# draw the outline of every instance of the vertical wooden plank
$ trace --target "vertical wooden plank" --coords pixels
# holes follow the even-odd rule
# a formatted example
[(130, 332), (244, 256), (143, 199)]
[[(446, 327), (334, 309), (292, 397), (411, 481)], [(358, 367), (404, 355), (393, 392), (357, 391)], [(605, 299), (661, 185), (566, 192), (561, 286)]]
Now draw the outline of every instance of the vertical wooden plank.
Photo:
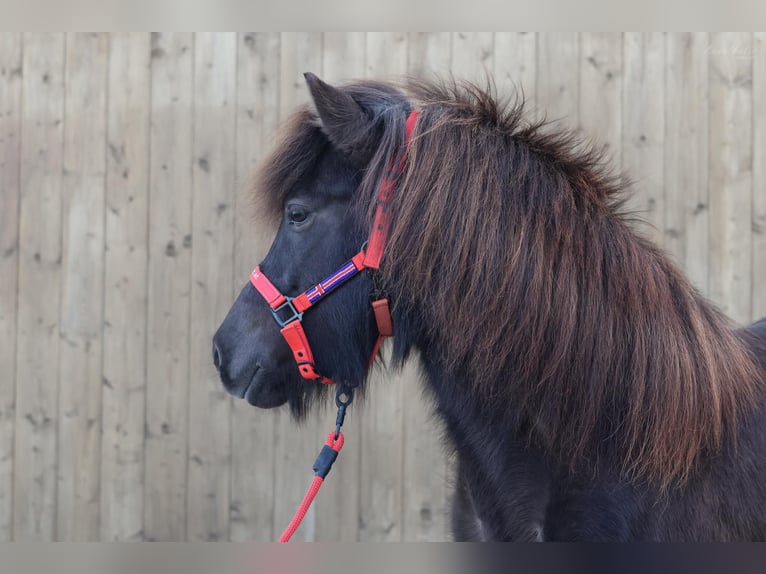
[(704, 294), (708, 295), (709, 239), (708, 144), (708, 61), (709, 39), (707, 33), (670, 33), (667, 37), (667, 55), (665, 121), (665, 186), (666, 190), (664, 247), (683, 268), (695, 287)]
[(711, 35), (710, 52), (710, 200), (710, 295), (731, 318), (740, 323), (748, 322), (752, 313), (751, 299), (752, 234), (743, 231), (751, 228), (753, 179), (752, 118), (753, 103), (752, 38), (750, 33), (715, 33)]
[(190, 373), (194, 375), (190, 389), (189, 464), (187, 506), (187, 539), (194, 541), (229, 540), (229, 528), (231, 437), (230, 415), (231, 400), (221, 384), (213, 366), (209, 351), (214, 333), (231, 305), (234, 242), (233, 235), (236, 81), (236, 33), (197, 33), (195, 41), (194, 110), (194, 139), (192, 285)]
[(21, 141), (21, 185), (19, 235), (19, 288), (16, 377), (17, 393), (13, 512), (15, 541), (50, 541), (55, 537), (58, 381), (61, 244), (61, 180), (63, 165), (63, 110), (65, 38), (63, 34), (32, 34), (25, 36), (23, 62), (23, 103)]
[(341, 84), (345, 81), (363, 78), (365, 73), (365, 59), (367, 38), (365, 32), (325, 32), (322, 38), (322, 79), (332, 84)]
[(0, 398), (0, 541), (10, 541), (12, 537), (13, 481), (13, 459), (15, 404), (16, 340), (19, 235), (20, 150), (22, 66), (22, 35), (6, 33), (0, 36), (0, 342)]
[[(289, 522), (311, 481), (311, 465), (321, 445), (322, 433), (318, 432), (317, 416), (313, 413), (304, 424), (299, 425), (291, 418), (288, 409), (279, 409), (275, 442), (276, 455), (275, 468), (275, 510), (275, 534), (279, 535)], [(322, 38), (320, 33), (282, 33), (281, 38), (280, 87), (279, 116), (284, 121), (300, 104), (310, 100), (303, 75), (307, 71), (312, 71), (321, 76), (321, 50)], [(316, 509), (312, 509), (301, 527), (294, 536), (295, 540), (313, 541), (315, 537), (315, 515)]]
[(448, 32), (411, 32), (408, 36), (408, 69), (409, 73), (429, 78), (435, 75), (447, 78), (451, 70), (452, 34)]
[(536, 86), (537, 34), (532, 32), (495, 32), (494, 59), (494, 74), (499, 94), (503, 96), (517, 93), (522, 94), (529, 103), (528, 108), (531, 112), (536, 102)]
[(536, 93), (538, 104), (542, 113), (550, 120), (560, 120), (564, 125), (572, 127), (577, 126), (579, 121), (579, 76), (580, 44), (578, 33), (556, 33), (538, 32), (537, 38)]
[(753, 178), (752, 271), (752, 311), (751, 318), (755, 320), (766, 316), (766, 160), (766, 100), (766, 32), (754, 33), (752, 56), (753, 56), (753, 127), (754, 131), (753, 144)]
[[(422, 386), (417, 369), (418, 357), (414, 355), (405, 369), (402, 380), (405, 398), (402, 408), (404, 426), (402, 463), (403, 497), (402, 539), (406, 541), (439, 541), (448, 539), (447, 524), (448, 477), (446, 477), (446, 458), (441, 439), (442, 434), (438, 423), (432, 415), (433, 406), (423, 396)], [(409, 36), (409, 57), (408, 66), (410, 70), (427, 69), (436, 70), (449, 69), (451, 62), (451, 35), (438, 33), (430, 34), (417, 33)], [(387, 379), (393, 375), (385, 370), (379, 377)], [(382, 388), (380, 392), (388, 392), (393, 389)]]
[(621, 160), (622, 108), (622, 36), (618, 33), (582, 33), (580, 37), (580, 80), (579, 123), (589, 137), (593, 138), (598, 146), (605, 146), (614, 164), (619, 165)]
[[(359, 539), (363, 541), (401, 541), (403, 534), (404, 477), (403, 472), (403, 440), (404, 436), (403, 399), (404, 388), (408, 378), (409, 370), (394, 377), (389, 373), (374, 373), (368, 382), (367, 396), (363, 405), (354, 405), (355, 415), (362, 419), (362, 442), (359, 532)], [(407, 67), (407, 46), (406, 35), (402, 33), (367, 33), (366, 74), (372, 78), (385, 78), (404, 73)]]
[(325, 32), (322, 39), (322, 78), (329, 83), (340, 84), (352, 80), (357, 80), (365, 76), (366, 34), (363, 32)]
[[(273, 230), (255, 224), (250, 182), (258, 162), (267, 154), (276, 133), (279, 116), (279, 71), (280, 33), (249, 33), (238, 36), (236, 136), (236, 155), (237, 192), (234, 225), (235, 232), (234, 267), (232, 301), (242, 287), (249, 286), (248, 277), (255, 265), (265, 256), (271, 241)], [(274, 521), (274, 474), (275, 452), (274, 448), (276, 411), (256, 409), (243, 400), (234, 401), (231, 415), (232, 433), (232, 473), (230, 519), (230, 538), (234, 541), (271, 541), (275, 540)]]
[(638, 215), (647, 225), (637, 225), (637, 230), (643, 233), (657, 244), (662, 246), (665, 233), (664, 177), (665, 79), (665, 35), (661, 33), (624, 33), (624, 73), (622, 95), (622, 167), (636, 184), (626, 207)]
[[(317, 524), (316, 537), (318, 541), (357, 541), (358, 531), (361, 450), (361, 421), (357, 405), (353, 405), (349, 410), (344, 426), (346, 442), (341, 455), (333, 468), (332, 477), (324, 486), (321, 494), (315, 503)], [(365, 71), (366, 33), (360, 32), (323, 34), (322, 76), (325, 81), (335, 84), (341, 83), (345, 80), (364, 78)], [(319, 431), (328, 432), (335, 424), (336, 410), (330, 406), (319, 415)], [(319, 432), (317, 436), (323, 436), (324, 432)]]
[(63, 227), (63, 256), (60, 330), (58, 452), (57, 539), (67, 541), (97, 541), (99, 534), (99, 496), (101, 432), (102, 340), (103, 315), (106, 100), (108, 38), (106, 34), (76, 34), (67, 34), (64, 136), (64, 170), (62, 203)]
[(147, 540), (184, 540), (186, 535), (187, 441), (189, 377), (189, 322), (190, 302), (192, 179), (193, 38), (191, 34), (153, 34), (151, 47), (152, 63), (150, 150), (149, 262), (148, 283), (147, 409), (146, 413), (144, 534)]
[(455, 32), (452, 36), (452, 69), (456, 78), (475, 82), (481, 86), (484, 86), (493, 73), (494, 65), (494, 32)]
[(148, 235), (149, 120), (150, 98), (150, 42), (148, 33), (114, 33), (110, 38), (108, 94), (105, 266), (104, 340), (102, 406), (101, 503), (100, 537), (102, 541), (133, 541), (143, 539), (144, 485), (144, 432), (146, 389), (146, 355)]

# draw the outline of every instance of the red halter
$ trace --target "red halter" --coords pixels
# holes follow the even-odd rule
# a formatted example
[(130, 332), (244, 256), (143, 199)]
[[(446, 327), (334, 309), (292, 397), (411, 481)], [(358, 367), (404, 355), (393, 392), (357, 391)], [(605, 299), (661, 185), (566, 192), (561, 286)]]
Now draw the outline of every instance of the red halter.
[[(365, 269), (378, 269), (388, 235), (390, 224), (389, 205), (395, 189), (397, 177), (404, 167), (404, 155), (401, 162), (386, 175), (381, 182), (374, 221), (366, 247), (345, 263), (327, 278), (295, 297), (284, 295), (274, 286), (257, 266), (249, 278), (252, 284), (270, 306), (275, 320), (281, 328), (281, 333), (291, 349), (301, 375), (304, 379), (317, 380), (324, 384), (331, 384), (335, 382), (320, 374), (316, 367), (314, 357), (302, 323), (303, 313), (315, 305), (337, 288)], [(383, 339), (393, 335), (392, 319), (387, 298), (382, 298), (371, 302), (379, 334), (370, 359), (370, 367), (378, 352)], [(413, 110), (408, 117), (406, 123), (406, 151), (419, 113)]]

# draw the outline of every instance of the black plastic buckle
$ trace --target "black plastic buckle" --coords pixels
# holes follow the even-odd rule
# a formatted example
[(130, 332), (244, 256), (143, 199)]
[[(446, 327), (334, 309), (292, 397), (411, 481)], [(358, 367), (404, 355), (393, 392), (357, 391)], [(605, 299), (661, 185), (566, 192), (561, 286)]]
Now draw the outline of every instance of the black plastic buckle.
[(372, 287), (370, 291), (370, 295), (369, 299), (370, 303), (374, 302), (381, 299), (387, 299), (388, 295), (381, 285), (381, 275), (379, 270), (371, 270), (371, 277)]
[[(304, 313), (298, 313), (292, 302), (294, 298), (285, 296), (285, 302), (275, 309), (272, 309), (272, 314), (276, 322), (283, 328), (296, 320), (300, 322), (302, 319)], [(279, 313), (285, 311), (289, 313), (286, 319), (280, 317)]]

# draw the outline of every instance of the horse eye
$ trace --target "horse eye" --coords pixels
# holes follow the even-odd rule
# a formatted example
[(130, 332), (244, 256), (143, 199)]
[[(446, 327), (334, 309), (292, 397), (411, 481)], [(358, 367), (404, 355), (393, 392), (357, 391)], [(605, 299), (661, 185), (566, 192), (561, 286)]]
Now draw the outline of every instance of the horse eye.
[(288, 210), (288, 219), (290, 224), (302, 224), (308, 219), (309, 213), (305, 208), (297, 207), (293, 207)]

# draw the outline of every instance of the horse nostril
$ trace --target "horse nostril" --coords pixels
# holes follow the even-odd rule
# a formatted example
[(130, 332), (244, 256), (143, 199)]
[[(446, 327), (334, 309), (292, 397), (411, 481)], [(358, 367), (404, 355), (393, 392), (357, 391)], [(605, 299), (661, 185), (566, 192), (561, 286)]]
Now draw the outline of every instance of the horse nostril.
[(221, 366), (222, 360), (222, 354), (217, 344), (214, 341), (213, 346), (213, 361), (216, 368), (220, 373)]

